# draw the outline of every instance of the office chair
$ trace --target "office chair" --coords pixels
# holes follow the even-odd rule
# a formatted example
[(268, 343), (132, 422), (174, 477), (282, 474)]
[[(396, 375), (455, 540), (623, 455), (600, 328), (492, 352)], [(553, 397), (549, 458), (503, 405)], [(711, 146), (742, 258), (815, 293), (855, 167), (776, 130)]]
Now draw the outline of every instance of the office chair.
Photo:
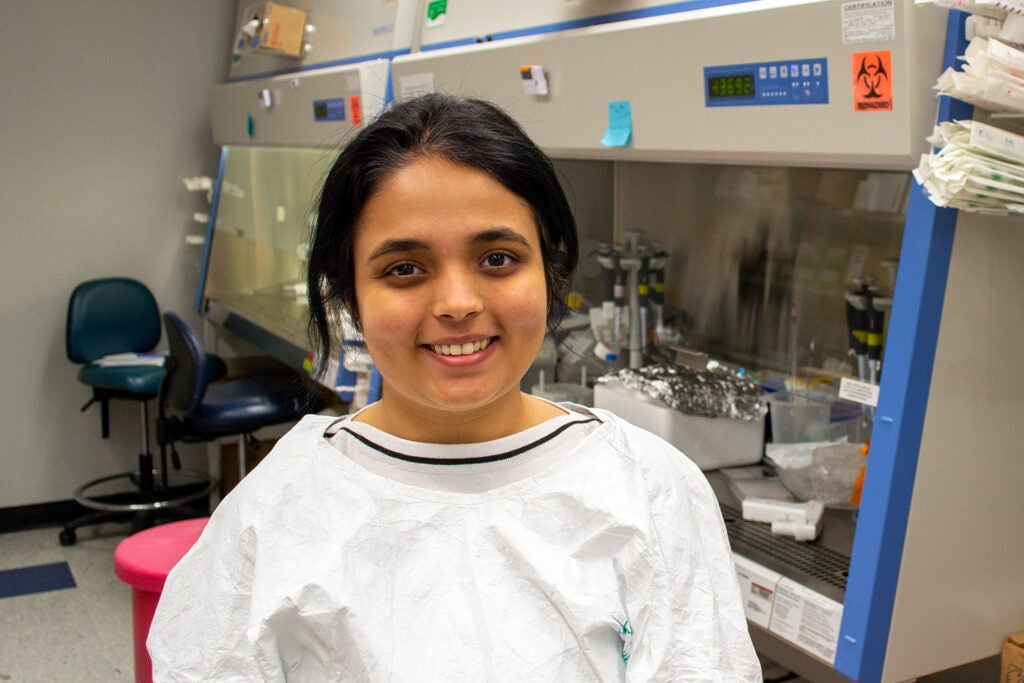
[(295, 373), (266, 372), (218, 378), (218, 373), (211, 370), (211, 357), (205, 353), (195, 333), (174, 312), (165, 312), (163, 316), (169, 349), (164, 378), (160, 391), (157, 435), (162, 458), (166, 459), (168, 451), (173, 462), (177, 463), (176, 442), (203, 442), (227, 436), (239, 436), (239, 478), (246, 475), (246, 445), (256, 443), (253, 433), (264, 427), (299, 420), (304, 414), (322, 410), (325, 404), (323, 398), (301, 382)]
[[(143, 283), (128, 278), (115, 277), (90, 280), (79, 284), (70, 295), (66, 326), (66, 355), (72, 362), (81, 365), (77, 377), (80, 382), (92, 389), (92, 398), (82, 407), (83, 412), (95, 402), (100, 404), (102, 438), (109, 438), (109, 402), (114, 399), (137, 401), (140, 405), (141, 441), (137, 470), (103, 477), (85, 483), (75, 491), (74, 498), (81, 505), (94, 511), (65, 524), (59, 536), (61, 545), (72, 545), (77, 541), (76, 529), (83, 526), (116, 521), (131, 521), (133, 532), (151, 525), (156, 512), (185, 504), (209, 494), (213, 485), (206, 476), (185, 475), (191, 487), (176, 493), (157, 485), (150, 446), (148, 402), (157, 397), (163, 376), (162, 355), (149, 354), (161, 338), (160, 315), (156, 299)], [(110, 485), (120, 480), (128, 480), (132, 487)], [(161, 472), (160, 480), (166, 484), (167, 472)]]

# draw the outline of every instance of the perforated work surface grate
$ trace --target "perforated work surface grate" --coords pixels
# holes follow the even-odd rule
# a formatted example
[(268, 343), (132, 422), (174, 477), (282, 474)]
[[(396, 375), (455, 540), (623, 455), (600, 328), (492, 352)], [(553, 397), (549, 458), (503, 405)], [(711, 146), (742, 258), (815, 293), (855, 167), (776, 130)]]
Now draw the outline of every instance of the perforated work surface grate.
[(845, 591), (850, 557), (811, 542), (798, 542), (790, 538), (772, 534), (770, 525), (744, 520), (740, 511), (723, 504), (721, 508), (733, 551), (803, 584), (842, 603)]

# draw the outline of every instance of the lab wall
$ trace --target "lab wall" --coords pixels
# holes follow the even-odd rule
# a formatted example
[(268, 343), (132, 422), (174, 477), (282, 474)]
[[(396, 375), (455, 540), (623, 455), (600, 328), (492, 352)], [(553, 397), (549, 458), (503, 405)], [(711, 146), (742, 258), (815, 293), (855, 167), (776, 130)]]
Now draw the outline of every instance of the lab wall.
[[(116, 0), (61, 2), (55, 0), (6, 0), (3, 4), (5, 31), (0, 47), (3, 93), (0, 99), (0, 202), (4, 247), (0, 255), (2, 322), (0, 392), (0, 509), (70, 499), (76, 487), (88, 479), (133, 468), (140, 445), (139, 413), (136, 404), (113, 403), (110, 440), (101, 439), (98, 406), (79, 412), (91, 393), (75, 380), (76, 368), (64, 355), (64, 329), (67, 301), (72, 288), (83, 279), (118, 275), (139, 278), (151, 288), (163, 309), (181, 312), (191, 324), (201, 323), (193, 308), (202, 247), (186, 245), (186, 235), (203, 233), (192, 214), (206, 210), (205, 196), (186, 191), (182, 178), (215, 173), (218, 153), (210, 138), (207, 88), (227, 79), (236, 2), (229, 0), (178, 0), (171, 2)], [(186, 466), (204, 467), (205, 448), (182, 451)]]

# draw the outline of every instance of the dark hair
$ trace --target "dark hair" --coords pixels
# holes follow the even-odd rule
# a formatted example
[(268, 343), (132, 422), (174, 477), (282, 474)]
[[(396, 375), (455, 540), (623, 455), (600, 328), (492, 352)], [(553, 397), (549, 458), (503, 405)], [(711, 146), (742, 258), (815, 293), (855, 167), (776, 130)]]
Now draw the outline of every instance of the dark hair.
[(335, 347), (334, 334), (339, 319), (331, 314), (345, 308), (359, 326), (354, 283), (353, 246), (356, 226), (366, 203), (382, 183), (411, 162), (424, 157), (437, 156), (484, 171), (529, 204), (538, 228), (545, 271), (549, 315), (557, 302), (565, 299), (578, 258), (578, 240), (574, 218), (550, 160), (529, 138), (515, 121), (495, 105), (476, 99), (430, 93), (389, 107), (373, 122), (359, 132), (343, 150), (326, 177), (321, 193), (308, 258), (309, 331), (317, 354), (316, 372), (322, 372)]

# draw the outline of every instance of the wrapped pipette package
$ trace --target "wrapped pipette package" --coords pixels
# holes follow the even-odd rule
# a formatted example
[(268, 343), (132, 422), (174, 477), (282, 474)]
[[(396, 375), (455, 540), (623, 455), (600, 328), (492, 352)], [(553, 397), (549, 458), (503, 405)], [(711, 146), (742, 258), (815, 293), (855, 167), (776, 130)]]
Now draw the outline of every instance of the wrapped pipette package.
[(705, 369), (666, 364), (658, 364), (636, 369), (625, 369), (599, 378), (595, 386), (594, 403), (596, 407), (607, 409), (672, 443), (705, 471), (756, 463), (762, 459), (764, 445), (765, 393), (757, 384), (711, 360)]

